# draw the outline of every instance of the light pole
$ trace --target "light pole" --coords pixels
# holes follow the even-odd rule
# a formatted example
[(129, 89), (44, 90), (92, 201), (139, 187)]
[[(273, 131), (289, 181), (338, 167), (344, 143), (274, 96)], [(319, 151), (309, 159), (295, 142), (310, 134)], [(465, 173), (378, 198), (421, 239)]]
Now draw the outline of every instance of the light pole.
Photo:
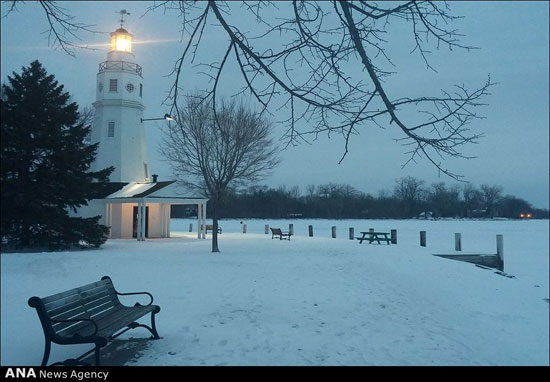
[(160, 118), (152, 118), (146, 119), (140, 118), (141, 122), (145, 121), (160, 120), (166, 120), (170, 121), (175, 119), (168, 114), (165, 114), (164, 117)]

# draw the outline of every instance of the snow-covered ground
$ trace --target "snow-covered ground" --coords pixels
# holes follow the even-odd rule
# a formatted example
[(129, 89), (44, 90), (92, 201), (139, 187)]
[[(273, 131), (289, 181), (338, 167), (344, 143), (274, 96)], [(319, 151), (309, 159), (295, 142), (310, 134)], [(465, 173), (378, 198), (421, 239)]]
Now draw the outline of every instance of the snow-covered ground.
[[(1, 255), (1, 365), (39, 365), (43, 351), (43, 335), (36, 312), (27, 305), (28, 298), (35, 295), (44, 296), (98, 280), (104, 275), (110, 275), (119, 292), (150, 291), (161, 308), (156, 321), (162, 340), (148, 342), (128, 364), (137, 365), (549, 365), (549, 221), (471, 221), (361, 220), (339, 221), (317, 220), (244, 220), (248, 232), (243, 235), (240, 220), (222, 220), (223, 233), (219, 238), (221, 253), (212, 255), (210, 240), (197, 240), (195, 232), (188, 233), (190, 219), (172, 219), (172, 239), (138, 241), (130, 240), (110, 240), (99, 250), (50, 253), (9, 253)], [(496, 234), (504, 234), (505, 273), (516, 277), (509, 278), (471, 264), (434, 257), (432, 253), (454, 253), (454, 232), (462, 233), (462, 253), (496, 253)], [(372, 228), (383, 231), (398, 229), (398, 245), (362, 245), (348, 239), (348, 227), (354, 227), (356, 233)], [(81, 346), (54, 346), (49, 362), (77, 356), (88, 348)], [(288, 230), (288, 223), (293, 223), (295, 234), (290, 241), (271, 240), (271, 235), (264, 235), (264, 224)], [(147, 338), (148, 331), (138, 328), (125, 334), (122, 338)], [(427, 230), (427, 248), (419, 247), (419, 230)], [(307, 237), (309, 223), (314, 226), (314, 238)], [(332, 225), (337, 226), (337, 239), (330, 238)]]

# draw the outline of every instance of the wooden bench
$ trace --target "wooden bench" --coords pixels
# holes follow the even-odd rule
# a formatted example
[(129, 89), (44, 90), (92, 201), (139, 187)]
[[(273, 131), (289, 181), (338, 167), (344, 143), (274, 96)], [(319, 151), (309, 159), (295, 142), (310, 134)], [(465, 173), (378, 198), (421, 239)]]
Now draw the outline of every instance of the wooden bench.
[[(213, 225), (205, 225), (205, 233), (208, 234), (208, 230), (213, 231)], [(222, 234), (222, 229), (219, 225), (218, 228), (218, 233)]]
[(270, 229), (272, 233), (272, 239), (276, 237), (274, 236), (278, 236), (280, 240), (283, 240), (286, 236), (290, 241), (290, 236), (291, 236), (290, 232), (283, 231), (279, 228), (270, 228)]
[[(148, 329), (152, 335), (152, 339), (159, 339), (155, 324), (155, 316), (160, 310), (160, 306), (152, 305), (153, 297), (149, 292), (119, 293), (115, 289), (109, 276), (105, 276), (99, 281), (46, 297), (31, 297), (28, 301), (28, 305), (36, 309), (45, 335), (45, 349), (41, 366), (47, 366), (52, 342), (60, 345), (69, 344), (95, 344), (95, 348), (74, 359), (70, 359), (50, 365), (85, 365), (81, 360), (95, 351), (95, 362), (96, 366), (100, 365), (100, 349), (105, 346), (112, 340), (130, 329), (141, 327)], [(138, 295), (143, 294), (149, 296), (150, 300), (147, 305), (136, 304), (132, 307), (122, 305), (118, 296)], [(150, 313), (151, 315), (151, 326), (137, 323), (136, 320)]]
[(358, 239), (360, 244), (364, 241), (368, 241), (369, 244), (372, 244), (375, 240), (379, 244), (381, 244), (381, 241), (386, 242), (389, 246), (391, 243), (391, 237), (387, 237), (391, 234), (387, 232), (379, 232), (370, 231), (366, 232), (361, 232), (362, 236), (360, 237), (355, 238)]

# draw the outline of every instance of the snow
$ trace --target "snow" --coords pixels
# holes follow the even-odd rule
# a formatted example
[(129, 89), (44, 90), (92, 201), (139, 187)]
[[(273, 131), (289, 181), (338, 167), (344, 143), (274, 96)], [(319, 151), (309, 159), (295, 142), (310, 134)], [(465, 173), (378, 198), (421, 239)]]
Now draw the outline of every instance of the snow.
[[(540, 220), (523, 221), (325, 220), (243, 220), (247, 225), (247, 233), (243, 234), (240, 220), (222, 220), (223, 234), (218, 237), (221, 253), (212, 254), (210, 240), (197, 240), (197, 232), (187, 233), (191, 221), (196, 229), (196, 220), (172, 219), (172, 239), (132, 240), (109, 240), (100, 250), (48, 253), (6, 253), (1, 255), (1, 361), (2, 365), (39, 365), (43, 352), (43, 335), (36, 312), (27, 305), (28, 297), (45, 296), (98, 280), (104, 275), (111, 276), (115, 286), (120, 292), (150, 291), (162, 310), (157, 316), (157, 327), (162, 339), (149, 342), (128, 361), (128, 365), (549, 365), (549, 222)], [(468, 263), (439, 258), (433, 253), (454, 253), (454, 232), (462, 233), (462, 253), (496, 253), (496, 234), (503, 234), (505, 266), (506, 277)], [(348, 239), (348, 227), (354, 227), (356, 235), (371, 228), (381, 231), (398, 230), (398, 245), (362, 245)], [(62, 346), (53, 344), (50, 362), (77, 356), (90, 347), (80, 345)], [(264, 224), (288, 230), (288, 223), (293, 223), (295, 235), (291, 241), (272, 240), (264, 231)], [(138, 327), (120, 338), (147, 338), (149, 333)], [(419, 247), (419, 230), (427, 230), (427, 247)], [(314, 226), (314, 238), (307, 237), (309, 223)], [(337, 226), (337, 239), (330, 238), (332, 225)], [(135, 298), (123, 301), (133, 305)]]

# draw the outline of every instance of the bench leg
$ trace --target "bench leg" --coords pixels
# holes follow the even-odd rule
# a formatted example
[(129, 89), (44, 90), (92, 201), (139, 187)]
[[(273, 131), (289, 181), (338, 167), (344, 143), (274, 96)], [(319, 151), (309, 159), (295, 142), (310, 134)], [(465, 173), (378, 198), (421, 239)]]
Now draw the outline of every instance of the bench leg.
[(95, 350), (95, 364), (96, 366), (100, 366), (100, 346), (98, 345), (96, 345)]
[(47, 364), (49, 357), (51, 349), (51, 342), (49, 339), (45, 339), (45, 349), (42, 362), (41, 364), (42, 368), (43, 366), (47, 366)]
[(134, 329), (138, 327), (142, 327), (148, 330), (152, 335), (152, 339), (160, 339), (160, 337), (156, 329), (155, 316), (156, 312), (151, 312), (151, 327), (147, 326), (147, 325), (134, 322), (128, 325), (129, 328)]
[(152, 312), (151, 317), (151, 324), (153, 336), (154, 339), (160, 339), (160, 335), (159, 337), (156, 327), (155, 318), (155, 312)]

